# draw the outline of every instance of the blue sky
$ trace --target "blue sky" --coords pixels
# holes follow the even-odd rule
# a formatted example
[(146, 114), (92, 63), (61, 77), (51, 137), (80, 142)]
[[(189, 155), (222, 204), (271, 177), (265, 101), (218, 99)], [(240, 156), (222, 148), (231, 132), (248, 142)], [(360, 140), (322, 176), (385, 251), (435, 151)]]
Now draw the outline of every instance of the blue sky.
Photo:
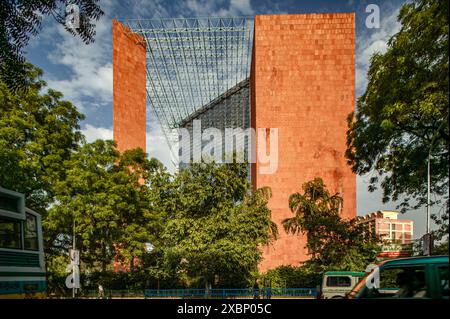
[[(99, 138), (112, 138), (112, 58), (111, 19), (144, 18), (201, 17), (212, 16), (253, 16), (257, 14), (313, 13), (340, 12), (355, 12), (357, 32), (356, 47), (356, 79), (357, 97), (363, 93), (367, 83), (366, 74), (372, 53), (383, 52), (386, 48), (387, 40), (400, 29), (396, 19), (400, 5), (406, 1), (396, 0), (389, 1), (371, 0), (279, 0), (219, 0), (215, 1), (205, 0), (129, 0), (121, 1), (105, 0), (100, 3), (105, 14), (97, 24), (95, 43), (86, 46), (79, 38), (74, 38), (49, 17), (45, 18), (40, 34), (32, 40), (27, 48), (27, 57), (34, 64), (44, 70), (44, 77), (49, 87), (61, 91), (67, 100), (71, 101), (86, 115), (86, 119), (82, 124), (83, 131), (89, 141)], [(156, 157), (168, 166), (171, 166), (168, 146), (152, 111), (148, 109), (147, 150), (152, 157)], [(367, 191), (369, 176), (357, 177), (357, 204), (358, 216), (380, 209), (395, 209), (395, 203), (382, 204), (380, 192), (371, 193)], [(370, 3), (379, 5), (381, 23), (379, 29), (370, 29), (365, 26), (366, 8)], [(415, 239), (424, 234), (425, 224), (425, 209), (406, 213), (402, 218), (415, 220)]]

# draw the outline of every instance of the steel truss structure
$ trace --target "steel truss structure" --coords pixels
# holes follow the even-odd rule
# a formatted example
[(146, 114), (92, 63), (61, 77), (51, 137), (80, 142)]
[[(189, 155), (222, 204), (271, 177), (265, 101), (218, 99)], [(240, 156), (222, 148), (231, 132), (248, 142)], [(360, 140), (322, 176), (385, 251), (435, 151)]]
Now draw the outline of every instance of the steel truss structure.
[[(188, 121), (192, 120), (206, 108), (213, 104), (226, 108), (228, 104), (218, 103), (228, 96), (226, 92), (235, 88), (249, 77), (250, 71), (253, 40), (253, 17), (233, 17), (231, 18), (187, 18), (148, 20), (138, 19), (122, 21), (134, 32), (144, 37), (147, 50), (146, 64), (147, 70), (147, 102), (154, 110), (168, 140), (170, 145), (178, 141), (178, 134), (174, 133), (174, 129), (184, 127)], [(230, 107), (230, 111), (243, 108)], [(213, 114), (221, 114), (221, 111)], [(223, 120), (219, 117), (217, 121)]]

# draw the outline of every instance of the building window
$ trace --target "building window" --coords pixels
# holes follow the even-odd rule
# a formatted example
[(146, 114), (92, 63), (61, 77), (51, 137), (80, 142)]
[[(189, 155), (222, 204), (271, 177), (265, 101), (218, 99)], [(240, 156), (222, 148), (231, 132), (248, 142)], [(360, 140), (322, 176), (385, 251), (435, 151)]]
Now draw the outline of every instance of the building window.
[(389, 231), (380, 231), (379, 234), (382, 240), (391, 240), (391, 239), (390, 235), (391, 236)]
[(399, 232), (395, 232), (397, 233), (394, 233), (395, 237), (395, 243), (399, 243), (399, 244), (403, 243), (403, 233)]
[(37, 225), (37, 221), (36, 217), (30, 214), (26, 214), (25, 229), (25, 234), (24, 243), (25, 249), (30, 250), (38, 250), (38, 242)]
[(21, 223), (17, 221), (12, 221), (4, 219), (0, 219), (0, 248), (21, 249)]

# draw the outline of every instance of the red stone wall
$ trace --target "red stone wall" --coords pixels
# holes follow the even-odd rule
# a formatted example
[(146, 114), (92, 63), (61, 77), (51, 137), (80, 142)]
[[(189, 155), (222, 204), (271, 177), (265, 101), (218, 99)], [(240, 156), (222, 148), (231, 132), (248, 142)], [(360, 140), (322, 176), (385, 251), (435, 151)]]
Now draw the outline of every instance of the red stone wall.
[(117, 142), (118, 150), (122, 151), (139, 147), (146, 151), (146, 51), (144, 39), (140, 36), (131, 32), (127, 27), (113, 19), (112, 35), (113, 33), (113, 114), (114, 140)]
[(271, 186), (273, 195), (269, 203), (274, 221), (278, 224), (280, 239), (269, 247), (263, 247), (264, 258), (259, 269), (265, 271), (281, 265), (297, 265), (308, 258), (304, 236), (287, 235), (281, 225), (283, 219), (293, 216), (288, 207), (288, 199), (291, 194), (301, 190), (301, 184), (316, 177), (322, 177), (331, 192), (340, 192), (344, 198), (343, 218), (351, 218), (356, 216), (356, 178), (347, 165), (344, 156), (346, 145), (347, 115), (355, 109), (355, 17), (353, 13), (341, 14), (260, 15), (255, 17), (254, 47), (251, 78), (252, 92), (252, 126), (256, 128), (278, 128), (279, 151), (278, 162), (278, 169), (275, 174), (263, 175), (258, 172), (260, 164), (252, 165), (252, 182), (255, 187)]

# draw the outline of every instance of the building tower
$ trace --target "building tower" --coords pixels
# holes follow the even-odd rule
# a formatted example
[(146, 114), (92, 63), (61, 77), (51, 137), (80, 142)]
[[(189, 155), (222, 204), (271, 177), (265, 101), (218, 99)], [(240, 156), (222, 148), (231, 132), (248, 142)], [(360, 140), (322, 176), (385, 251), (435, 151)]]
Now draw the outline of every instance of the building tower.
[(272, 127), (278, 129), (278, 167), (273, 174), (264, 174), (258, 156), (250, 169), (253, 188), (271, 186), (273, 196), (269, 202), (273, 220), (278, 224), (280, 237), (273, 245), (262, 247), (263, 257), (259, 270), (264, 271), (282, 265), (298, 265), (309, 258), (304, 235), (286, 235), (280, 223), (292, 215), (288, 206), (288, 197), (295, 192), (300, 192), (303, 183), (316, 177), (322, 177), (330, 191), (341, 193), (344, 199), (343, 218), (356, 217), (356, 179), (345, 159), (347, 119), (349, 113), (355, 110), (355, 15), (351, 13), (325, 14), (259, 15), (253, 18), (142, 20), (126, 21), (127, 27), (118, 22), (113, 21), (114, 79), (114, 135), (120, 150), (141, 146), (145, 149), (145, 98), (147, 89), (147, 102), (154, 110), (170, 142), (179, 138), (170, 134), (170, 129), (185, 127), (190, 129), (194, 120), (201, 119), (210, 125), (222, 129), (228, 126), (245, 128), (264, 129), (269, 142)]

